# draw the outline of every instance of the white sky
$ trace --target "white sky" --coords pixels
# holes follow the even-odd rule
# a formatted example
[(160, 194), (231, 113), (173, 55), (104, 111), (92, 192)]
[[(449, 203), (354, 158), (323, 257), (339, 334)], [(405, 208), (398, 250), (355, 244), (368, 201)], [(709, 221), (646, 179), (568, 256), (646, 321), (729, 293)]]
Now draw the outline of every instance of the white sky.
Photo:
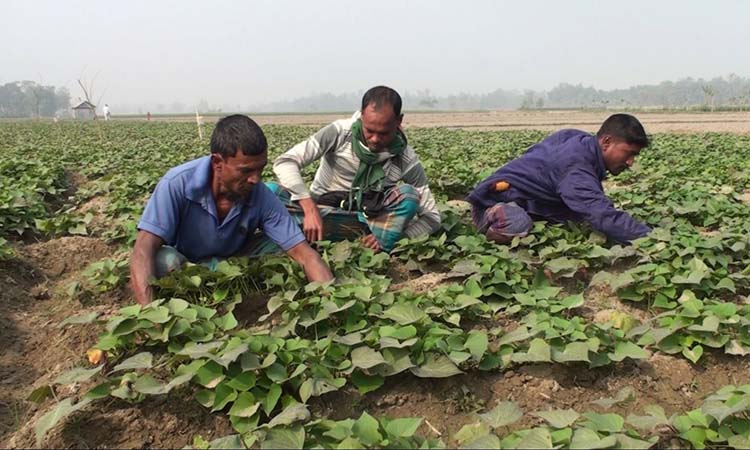
[(90, 81), (97, 73), (94, 98), (102, 94), (109, 105), (181, 101), (190, 104), (204, 98), (213, 104), (254, 104), (325, 92), (340, 93), (362, 91), (376, 84), (387, 84), (402, 92), (430, 88), (433, 94), (484, 93), (498, 88), (548, 90), (561, 81), (607, 89), (685, 78), (710, 78), (731, 73), (750, 77), (750, 1), (732, 0), (520, 1), (429, 1), (389, 0), (365, 2), (284, 0), (252, 1), (68, 1), (0, 0), (0, 83), (26, 79), (69, 88), (74, 98), (80, 95), (75, 79), (82, 75)]

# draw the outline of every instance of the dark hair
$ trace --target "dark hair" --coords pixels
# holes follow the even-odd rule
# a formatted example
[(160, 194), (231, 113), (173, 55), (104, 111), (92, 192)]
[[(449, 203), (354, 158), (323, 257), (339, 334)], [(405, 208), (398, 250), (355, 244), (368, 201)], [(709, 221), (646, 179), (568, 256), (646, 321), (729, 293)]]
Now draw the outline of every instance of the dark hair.
[(623, 140), (629, 144), (637, 145), (643, 148), (650, 146), (650, 140), (638, 119), (631, 115), (622, 113), (612, 115), (604, 121), (597, 133), (597, 138), (601, 138), (605, 135), (609, 135), (615, 138)]
[(222, 118), (217, 122), (212, 134), (210, 144), (211, 153), (215, 153), (219, 154), (223, 157), (232, 157), (236, 155), (237, 150), (241, 150), (244, 155), (251, 156), (258, 155), (266, 152), (268, 146), (266, 138), (262, 130), (256, 122), (244, 115), (235, 114)]
[(392, 106), (394, 113), (397, 117), (401, 115), (402, 101), (401, 97), (394, 89), (384, 86), (377, 86), (368, 90), (363, 97), (361, 107), (361, 111), (365, 111), (366, 107), (372, 104), (377, 108), (387, 104), (388, 105)]

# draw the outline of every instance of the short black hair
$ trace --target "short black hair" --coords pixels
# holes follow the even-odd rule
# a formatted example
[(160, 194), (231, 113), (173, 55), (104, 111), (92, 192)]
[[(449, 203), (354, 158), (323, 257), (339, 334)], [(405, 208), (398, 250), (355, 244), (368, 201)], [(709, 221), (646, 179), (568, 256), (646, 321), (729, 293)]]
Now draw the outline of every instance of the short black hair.
[(211, 153), (219, 154), (224, 158), (236, 156), (237, 150), (241, 150), (244, 155), (250, 156), (259, 155), (267, 151), (268, 146), (266, 138), (262, 130), (258, 124), (247, 116), (238, 114), (223, 117), (217, 122), (212, 134), (210, 144)]
[(628, 114), (619, 113), (612, 115), (604, 121), (597, 133), (597, 138), (601, 138), (605, 135), (609, 135), (615, 138), (623, 140), (629, 144), (637, 145), (643, 148), (650, 146), (650, 140), (639, 120), (633, 116)]
[(387, 104), (388, 105), (392, 106), (394, 112), (397, 117), (401, 115), (402, 100), (399, 94), (392, 88), (385, 86), (376, 86), (367, 91), (362, 98), (361, 111), (365, 111), (366, 107), (372, 104), (377, 108)]

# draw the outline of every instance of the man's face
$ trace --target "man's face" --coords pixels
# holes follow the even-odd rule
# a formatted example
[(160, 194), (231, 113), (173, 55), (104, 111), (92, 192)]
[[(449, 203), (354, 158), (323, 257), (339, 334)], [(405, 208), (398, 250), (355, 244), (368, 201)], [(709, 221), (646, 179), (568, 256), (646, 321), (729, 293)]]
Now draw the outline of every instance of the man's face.
[(636, 156), (638, 156), (642, 148), (641, 146), (628, 143), (623, 140), (608, 135), (604, 135), (599, 141), (605, 165), (608, 171), (613, 175), (617, 175), (623, 171), (632, 167)]
[(361, 118), (363, 135), (366, 144), (371, 151), (376, 152), (384, 151), (394, 139), (401, 123), (402, 116), (396, 116), (391, 105), (382, 105), (376, 108), (373, 104), (369, 104), (362, 112)]
[(259, 155), (248, 156), (238, 150), (234, 156), (225, 158), (218, 154), (211, 154), (213, 171), (213, 175), (218, 185), (219, 193), (234, 201), (240, 201), (246, 198), (252, 191), (255, 185), (261, 181), (261, 175), (263, 170), (267, 163), (267, 151)]

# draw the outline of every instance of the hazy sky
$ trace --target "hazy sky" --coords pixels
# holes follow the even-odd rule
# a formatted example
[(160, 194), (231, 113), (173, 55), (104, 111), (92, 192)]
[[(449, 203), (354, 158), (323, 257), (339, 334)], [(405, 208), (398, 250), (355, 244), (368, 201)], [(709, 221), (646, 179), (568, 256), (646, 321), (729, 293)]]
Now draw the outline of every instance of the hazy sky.
[(74, 98), (80, 95), (75, 80), (82, 75), (90, 80), (97, 74), (94, 97), (101, 95), (109, 105), (182, 101), (190, 105), (205, 97), (210, 103), (249, 105), (323, 92), (343, 93), (363, 90), (375, 84), (387, 84), (402, 92), (428, 88), (437, 96), (462, 92), (481, 93), (499, 88), (547, 90), (561, 82), (580, 83), (606, 89), (685, 78), (706, 78), (733, 73), (749, 77), (750, 1), (637, 0), (617, 1), (369, 1), (156, 1), (68, 1), (0, 0), (0, 83), (28, 79), (69, 88)]

